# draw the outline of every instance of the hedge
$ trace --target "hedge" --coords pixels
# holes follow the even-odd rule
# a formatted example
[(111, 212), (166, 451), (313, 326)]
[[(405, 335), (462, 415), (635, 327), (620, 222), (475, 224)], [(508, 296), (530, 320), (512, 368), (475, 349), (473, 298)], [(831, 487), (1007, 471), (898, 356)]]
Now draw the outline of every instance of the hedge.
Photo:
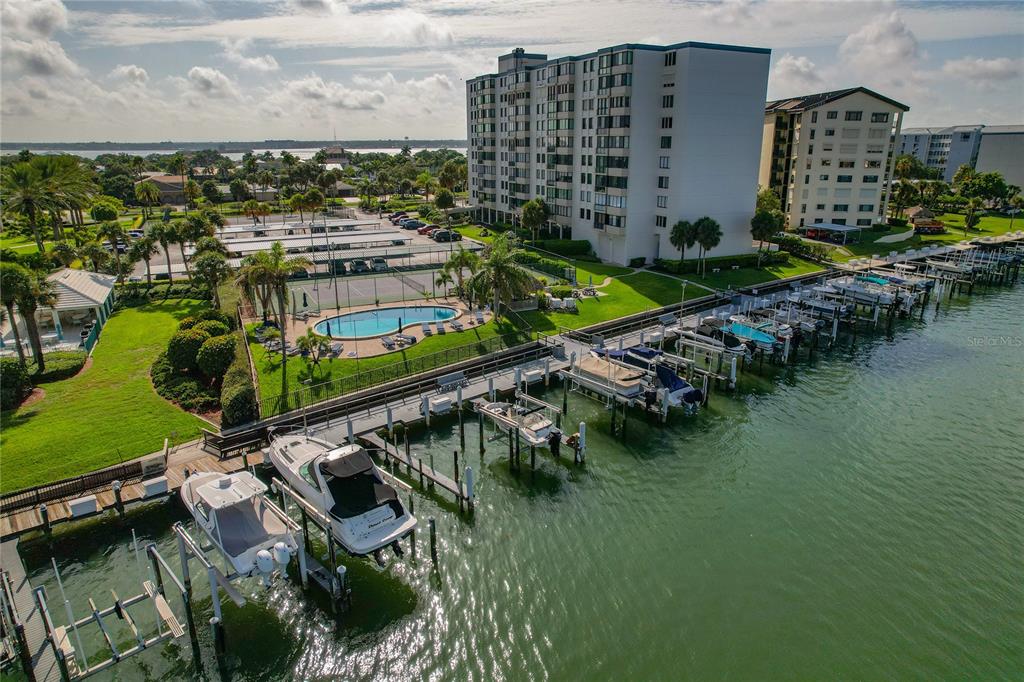
[(548, 258), (535, 252), (521, 250), (515, 252), (513, 257), (516, 262), (553, 276), (559, 279), (566, 279), (566, 268), (572, 267), (569, 263), (565, 261)]
[(218, 337), (226, 335), (231, 331), (227, 325), (220, 321), (212, 320), (201, 320), (191, 327), (192, 329), (204, 332), (213, 337)]
[(0, 409), (7, 410), (17, 407), (28, 394), (32, 386), (27, 369), (23, 367), (17, 358), (0, 358)]
[[(743, 254), (731, 256), (713, 257), (705, 259), (706, 267), (710, 269), (715, 268), (730, 268), (734, 266), (743, 267), (757, 267), (758, 259), (758, 254)], [(685, 260), (680, 271), (678, 260), (668, 259), (655, 259), (655, 268), (674, 273), (697, 273), (700, 263), (699, 259)], [(785, 251), (779, 251), (761, 254), (761, 267), (787, 263), (790, 254)]]
[(551, 252), (566, 257), (573, 258), (592, 255), (592, 248), (590, 242), (586, 240), (551, 239), (547, 240), (539, 240), (534, 242), (533, 246), (539, 249)]
[(185, 329), (177, 332), (172, 336), (168, 344), (166, 355), (172, 367), (179, 371), (192, 371), (197, 370), (196, 357), (200, 348), (210, 335), (204, 332), (193, 329)]
[(37, 373), (32, 376), (32, 380), (37, 384), (53, 382), (69, 378), (77, 374), (84, 365), (87, 358), (87, 353), (80, 351), (58, 351), (45, 354), (45, 370), (42, 374)]
[(549, 292), (552, 297), (562, 299), (571, 297), (573, 289), (571, 286), (557, 285), (549, 288)]
[(184, 409), (191, 411), (209, 411), (215, 409), (218, 403), (216, 392), (198, 379), (191, 376), (180, 374), (172, 365), (168, 359), (166, 353), (162, 353), (154, 362), (151, 368), (151, 377), (154, 387), (158, 394), (166, 399), (178, 404)]
[[(236, 350), (236, 342), (235, 337), (225, 331), (225, 334), (213, 336), (205, 341), (200, 348), (196, 356), (196, 363), (200, 371), (208, 377), (214, 379), (222, 377), (234, 361)], [(210, 324), (223, 325), (215, 321), (208, 321), (200, 324)]]

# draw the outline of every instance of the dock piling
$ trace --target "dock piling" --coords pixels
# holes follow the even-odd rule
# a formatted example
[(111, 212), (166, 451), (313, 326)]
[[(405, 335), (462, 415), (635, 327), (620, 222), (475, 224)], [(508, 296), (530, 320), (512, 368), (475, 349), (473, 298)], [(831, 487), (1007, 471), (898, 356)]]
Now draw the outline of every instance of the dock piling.
[(115, 507), (119, 516), (123, 518), (125, 511), (122, 496), (122, 482), (116, 479), (112, 484), (112, 489), (115, 500)]
[(432, 563), (436, 568), (437, 562), (436, 531), (436, 523), (435, 518), (432, 516), (428, 518), (430, 545), (430, 551)]
[[(416, 530), (414, 526), (409, 535), (410, 547), (410, 554), (412, 562), (416, 563)], [(415, 511), (414, 496), (410, 493), (408, 500), (409, 514), (415, 517)]]
[(482, 458), (485, 451), (484, 436), (484, 430), (483, 413), (478, 410), (478, 426), (479, 448), (480, 454)]
[(467, 466), (464, 471), (465, 485), (465, 494), (469, 511), (472, 512), (474, 508), (474, 473), (471, 466)]
[(44, 503), (39, 505), (38, 512), (39, 510), (40, 517), (44, 532), (48, 536), (50, 535), (52, 530), (47, 505)]

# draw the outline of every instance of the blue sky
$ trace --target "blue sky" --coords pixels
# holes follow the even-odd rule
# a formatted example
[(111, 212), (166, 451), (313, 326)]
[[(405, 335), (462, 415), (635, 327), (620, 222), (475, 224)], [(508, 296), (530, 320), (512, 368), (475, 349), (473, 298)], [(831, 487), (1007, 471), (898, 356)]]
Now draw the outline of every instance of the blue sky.
[(464, 79), (495, 70), (497, 56), (517, 46), (559, 57), (623, 42), (668, 43), (694, 40), (771, 47), (770, 99), (862, 84), (910, 105), (904, 126), (1024, 123), (1024, 2), (945, 2), (746, 0), (716, 2), (589, 0), (582, 2), (539, 0), (255, 0), (243, 2), (208, 0), (148, 0), (143, 2), (54, 0), (2, 0), (2, 91), (0, 95), (0, 134), (4, 140), (33, 141), (126, 140), (241, 140), (330, 138), (336, 129), (338, 139), (417, 138), (465, 138)]

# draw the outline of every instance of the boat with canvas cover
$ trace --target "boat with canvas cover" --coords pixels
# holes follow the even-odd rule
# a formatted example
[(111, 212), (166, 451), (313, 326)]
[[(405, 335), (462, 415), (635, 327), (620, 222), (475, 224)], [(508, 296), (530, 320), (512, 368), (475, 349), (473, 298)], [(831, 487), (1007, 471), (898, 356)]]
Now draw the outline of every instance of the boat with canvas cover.
[(543, 412), (543, 407), (535, 408), (507, 402), (487, 402), (479, 405), (479, 409), (487, 416), (501, 426), (517, 426), (521, 437), (531, 445), (540, 446), (547, 446), (553, 435), (557, 437), (560, 433), (553, 423)]
[(583, 356), (576, 364), (575, 369), (578, 377), (590, 381), (603, 387), (614, 391), (617, 395), (627, 398), (635, 398), (641, 395), (646, 388), (645, 374), (642, 370), (629, 368), (612, 362), (602, 357), (597, 357), (592, 354)]
[(357, 556), (373, 554), (389, 545), (400, 553), (397, 542), (414, 530), (417, 520), (404, 506), (393, 487), (385, 483), (382, 474), (365, 449), (357, 445), (340, 445), (302, 434), (287, 434), (272, 437), (270, 445), (270, 459), (288, 484), (312, 505), (323, 510), (330, 519), (334, 534), (348, 553)]
[(298, 548), (297, 542), (284, 521), (268, 506), (264, 497), (267, 487), (248, 471), (235, 473), (205, 472), (188, 474), (179, 491), (182, 500), (201, 530), (229, 561), (235, 573), (242, 576), (261, 575), (267, 585), (277, 565), (283, 570)]
[(669, 405), (673, 407), (686, 406), (692, 408), (701, 404), (703, 400), (703, 392), (693, 386), (669, 367), (659, 362), (664, 353), (657, 349), (639, 345), (617, 350), (598, 348), (592, 349), (591, 353), (597, 357), (602, 357), (614, 363), (623, 363), (655, 373), (655, 386), (666, 389)]

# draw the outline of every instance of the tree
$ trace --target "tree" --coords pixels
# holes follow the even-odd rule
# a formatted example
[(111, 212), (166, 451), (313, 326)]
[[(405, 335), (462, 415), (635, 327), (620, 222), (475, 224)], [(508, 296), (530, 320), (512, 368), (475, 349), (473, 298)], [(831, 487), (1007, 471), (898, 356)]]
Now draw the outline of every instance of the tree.
[(435, 279), (435, 285), (441, 288), (445, 293), (446, 298), (448, 294), (448, 287), (455, 282), (450, 272), (445, 269), (441, 269)]
[(686, 249), (693, 247), (696, 242), (697, 236), (696, 228), (694, 224), (685, 220), (681, 220), (673, 225), (669, 238), (671, 244), (680, 251), (680, 259), (677, 271), (681, 273)]
[(467, 293), (464, 286), (464, 270), (468, 270), (471, 276), (475, 275), (479, 270), (481, 266), (481, 260), (479, 256), (476, 252), (466, 250), (460, 245), (458, 249), (451, 254), (448, 260), (443, 267), (443, 271), (453, 273), (456, 279), (460, 297)]
[(280, 241), (276, 241), (271, 247), (267, 275), (278, 300), (278, 320), (282, 343), (282, 370), (285, 371), (287, 336), (285, 321), (286, 299), (287, 282), (291, 275), (305, 270), (312, 264), (306, 257), (296, 257), (288, 258)]
[(962, 185), (972, 179), (976, 174), (975, 168), (967, 164), (962, 164), (953, 175), (952, 182), (953, 188), (959, 190)]
[(501, 317), (501, 305), (526, 296), (536, 289), (536, 280), (514, 260), (515, 250), (513, 236), (504, 232), (496, 237), (489, 248), (480, 270), (471, 280), (471, 287), (482, 296), (488, 296), (492, 298), (495, 317)]
[(967, 238), (969, 229), (973, 229), (980, 221), (980, 216), (976, 213), (983, 208), (983, 201), (977, 197), (971, 197), (968, 202), (964, 222), (964, 237)]
[(49, 205), (45, 183), (38, 169), (29, 162), (19, 162), (12, 165), (4, 167), (0, 179), (0, 198), (5, 209), (25, 216), (27, 220), (40, 253), (45, 250), (38, 224), (38, 217)]
[(14, 307), (24, 290), (28, 289), (31, 272), (18, 263), (7, 261), (0, 261), (0, 300), (7, 312), (7, 317), (11, 325), (18, 357), (22, 366), (26, 365), (26, 361), (18, 327), (14, 312)]
[(198, 183), (191, 179), (188, 179), (183, 185), (183, 193), (186, 201), (185, 208), (186, 216), (190, 204), (194, 206), (196, 201), (202, 193), (202, 191)]
[(207, 236), (203, 236), (195, 241), (194, 248), (194, 258), (205, 253), (217, 253), (226, 257), (228, 253), (227, 247), (220, 240), (215, 237)]
[(233, 272), (223, 255), (214, 251), (207, 251), (197, 255), (193, 262), (193, 272), (195, 279), (210, 289), (216, 307), (220, 308), (219, 286), (230, 278)]
[(445, 162), (438, 174), (437, 180), (439, 185), (444, 188), (449, 190), (454, 191), (460, 180), (461, 175), (459, 167), (459, 162), (454, 159)]
[(270, 215), (272, 212), (271, 206), (265, 202), (259, 202), (258, 209), (255, 215), (262, 219), (262, 221), (265, 225), (266, 221), (266, 217)]
[(778, 194), (770, 188), (764, 187), (759, 187), (756, 202), (756, 210), (781, 211), (781, 200)]
[(158, 243), (165, 253), (167, 269), (168, 282), (173, 284), (173, 279), (169, 249), (169, 245), (173, 242), (176, 235), (171, 223), (156, 223), (150, 225), (147, 230), (147, 235), (152, 237)]
[(146, 266), (146, 271), (147, 285), (152, 287), (151, 262), (152, 256), (160, 252), (156, 241), (150, 232), (140, 238), (134, 239), (131, 244), (129, 251), (129, 256), (132, 261), (136, 262), (140, 260), (144, 261)]
[(17, 302), (18, 308), (22, 318), (25, 323), (37, 368), (36, 372), (42, 374), (45, 370), (45, 360), (36, 318), (36, 313), (39, 308), (50, 308), (57, 304), (56, 285), (47, 279), (44, 273), (30, 272), (27, 283), (18, 291)]
[(784, 219), (782, 213), (776, 210), (758, 209), (750, 221), (752, 238), (759, 242), (758, 257), (758, 267), (760, 267), (762, 253), (764, 242), (768, 240), (776, 233), (780, 230)]
[(77, 157), (69, 155), (35, 157), (31, 162), (39, 171), (48, 200), (47, 210), (50, 214), (53, 231), (53, 237), (55, 241), (62, 239), (61, 214), (64, 209), (73, 212), (88, 204), (95, 193), (95, 185), (92, 178), (92, 171), (84, 166)]
[(298, 211), (300, 215), (300, 221), (304, 223), (304, 216), (303, 212), (306, 206), (306, 200), (304, 195), (300, 193), (296, 193), (291, 195), (288, 201), (288, 206), (293, 212)]
[(240, 268), (236, 274), (235, 284), (242, 289), (251, 303), (259, 303), (264, 324), (266, 323), (271, 306), (272, 286), (269, 274), (270, 268), (270, 253), (262, 251), (248, 255), (242, 260)]
[(98, 222), (116, 221), (118, 217), (119, 213), (115, 206), (105, 201), (96, 201), (91, 207), (89, 212), (92, 219)]
[(892, 199), (893, 217), (899, 217), (907, 206), (912, 205), (915, 200), (919, 197), (919, 193), (915, 185), (908, 181), (898, 181), (894, 186), (892, 192)]
[(437, 185), (437, 182), (429, 170), (424, 170), (417, 175), (415, 182), (417, 187), (419, 187), (424, 193), (425, 200), (429, 202), (431, 193), (433, 193)]
[(215, 181), (211, 179), (203, 182), (201, 188), (202, 195), (206, 200), (212, 204), (219, 204), (223, 199), (223, 195)]
[(546, 224), (550, 214), (548, 207), (542, 198), (537, 197), (524, 203), (521, 209), (521, 221), (523, 226), (532, 233), (534, 244), (537, 239), (537, 232), (539, 228)]
[(296, 345), (299, 350), (306, 354), (313, 365), (321, 370), (322, 377), (322, 369), (319, 364), (323, 353), (329, 348), (327, 343), (324, 338), (316, 334), (314, 330), (310, 327), (304, 335), (299, 337), (296, 341)]
[(150, 211), (148, 207), (156, 205), (160, 200), (160, 193), (156, 184), (151, 181), (147, 180), (135, 184), (135, 195), (136, 199), (143, 207), (144, 215), (148, 217)]
[(447, 211), (455, 206), (455, 197), (452, 191), (446, 188), (437, 191), (434, 202), (436, 207), (444, 212), (447, 220), (450, 222), (450, 217)]
[(319, 189), (314, 187), (308, 190), (304, 195), (304, 202), (305, 206), (310, 212), (315, 214), (315, 212), (324, 206), (325, 198), (323, 193)]
[(1011, 208), (1010, 213), (1010, 221), (1009, 230), (1012, 231), (1014, 218), (1017, 212), (1020, 212), (1023, 207), (1024, 209), (1024, 197), (1019, 194), (1016, 194), (1009, 198), (1009, 203)]
[(106, 239), (110, 247), (110, 252), (114, 260), (115, 266), (115, 273), (119, 282), (123, 279), (123, 273), (119, 250), (119, 246), (124, 244), (124, 233), (120, 224), (115, 221), (109, 221), (101, 224), (97, 232), (99, 236)]
[(249, 189), (247, 184), (242, 178), (234, 178), (229, 184), (229, 190), (234, 200), (239, 202), (246, 200), (249, 196)]
[(203, 331), (189, 328), (191, 329), (181, 329), (172, 336), (168, 343), (167, 358), (173, 368), (180, 372), (195, 371), (197, 367), (197, 355), (203, 344), (210, 338), (209, 334)]
[(73, 245), (66, 241), (61, 241), (54, 245), (50, 254), (62, 267), (70, 267), (74, 261), (78, 259), (78, 255)]
[(83, 261), (86, 260), (90, 262), (92, 267), (93, 272), (98, 272), (107, 260), (109, 255), (98, 241), (94, 240), (90, 240), (83, 243), (77, 250), (79, 256)]
[(701, 250), (702, 268), (704, 276), (706, 276), (706, 256), (707, 252), (716, 247), (721, 242), (722, 232), (720, 227), (716, 220), (706, 216), (700, 218), (694, 223), (697, 234), (696, 240)]

